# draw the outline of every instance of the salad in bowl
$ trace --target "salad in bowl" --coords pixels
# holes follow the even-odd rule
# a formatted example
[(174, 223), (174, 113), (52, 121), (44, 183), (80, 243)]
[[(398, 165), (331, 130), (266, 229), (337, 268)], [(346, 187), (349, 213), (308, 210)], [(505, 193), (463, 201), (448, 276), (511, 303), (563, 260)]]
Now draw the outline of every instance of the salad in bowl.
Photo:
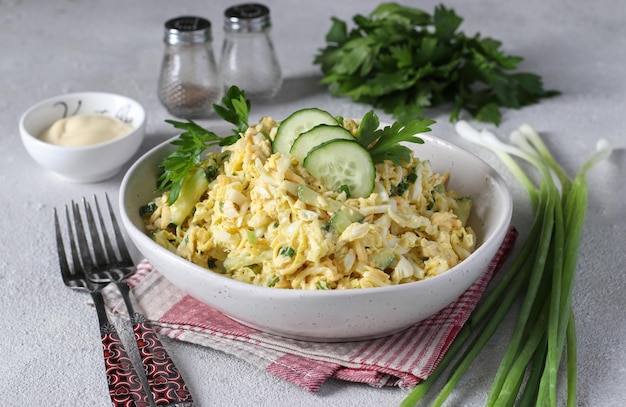
[[(418, 281), (444, 273), (468, 257), (475, 248), (476, 235), (466, 223), (472, 199), (445, 188), (450, 174), (433, 172), (429, 161), (421, 161), (406, 147), (395, 144), (400, 140), (423, 143), (415, 134), (429, 130), (430, 120), (419, 120), (404, 126), (381, 127), (372, 111), (361, 121), (337, 117), (316, 108), (299, 110), (280, 123), (267, 116), (230, 139), (233, 143), (193, 160), (194, 164), (185, 170), (179, 190), (174, 189), (173, 175), (165, 173), (162, 194), (143, 207), (147, 231), (158, 244), (196, 264), (228, 277), (251, 284), (278, 288), (324, 290), (379, 287)], [(188, 129), (183, 136), (191, 142), (175, 150), (165, 162), (165, 171), (170, 168), (167, 160), (178, 159), (182, 151), (193, 145), (190, 139), (204, 133), (192, 123), (175, 123)], [(243, 103), (238, 95), (230, 95)]]
[(483, 273), (505, 236), (512, 212), (511, 194), (502, 178), (487, 164), (466, 151), (427, 134), (434, 121), (417, 120), (404, 124), (381, 125), (373, 110), (359, 120), (335, 116), (318, 108), (302, 109), (279, 121), (267, 116), (254, 124), (247, 124), (250, 105), (243, 92), (233, 86), (215, 111), (236, 127), (230, 135), (212, 132), (191, 121), (183, 122), (167, 120), (183, 133), (149, 152), (130, 168), (121, 185), (120, 204), (122, 221), (139, 251), (171, 282), (195, 298), (241, 322), (264, 331), (298, 339), (340, 341), (378, 337), (402, 330), (437, 312), (456, 299)]

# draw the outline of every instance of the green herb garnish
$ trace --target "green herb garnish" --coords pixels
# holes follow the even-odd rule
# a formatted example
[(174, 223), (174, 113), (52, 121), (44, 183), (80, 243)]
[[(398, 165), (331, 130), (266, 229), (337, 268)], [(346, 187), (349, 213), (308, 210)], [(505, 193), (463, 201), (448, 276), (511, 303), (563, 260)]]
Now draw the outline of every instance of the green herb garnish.
[(150, 215), (154, 213), (158, 207), (156, 203), (152, 202), (149, 203), (141, 206), (139, 210), (140, 216), (146, 216)]
[(279, 255), (287, 257), (291, 257), (290, 258), (294, 256), (296, 252), (295, 249), (289, 246), (284, 246), (286, 247), (282, 247), (279, 251)]
[(396, 186), (391, 188), (390, 194), (393, 196), (401, 196), (409, 189), (410, 185), (406, 180), (401, 180), (403, 181), (399, 182)]
[(330, 287), (326, 281), (320, 281), (316, 283), (316, 288), (319, 290), (330, 290)]
[(387, 160), (391, 161), (397, 165), (401, 165), (403, 161), (408, 163), (411, 159), (412, 155), (411, 149), (398, 143), (404, 142), (408, 142), (420, 144), (424, 143), (423, 139), (416, 136), (416, 134), (427, 132), (431, 130), (429, 126), (436, 122), (432, 120), (422, 119), (415, 119), (405, 124), (398, 122), (379, 130), (380, 123), (378, 117), (372, 109), (364, 115), (359, 127), (357, 141), (364, 147), (368, 149), (374, 163), (381, 163)]
[(280, 279), (279, 276), (274, 276), (268, 281), (267, 286), (270, 287), (274, 287), (279, 280)]
[(235, 86), (231, 86), (228, 90), (225, 96), (222, 100), (224, 107), (213, 103), (213, 108), (220, 117), (236, 126), (231, 137), (226, 139), (231, 139), (233, 140), (225, 145), (233, 144), (239, 138), (241, 133), (245, 132), (249, 127), (248, 123), (250, 108), (250, 101), (246, 99), (244, 91)]
[[(179, 198), (182, 186), (187, 176), (201, 166), (201, 155), (207, 149), (216, 145), (223, 146), (233, 144), (248, 127), (248, 118), (250, 103), (245, 97), (245, 93), (234, 85), (228, 90), (226, 95), (222, 100), (223, 106), (213, 105), (216, 112), (225, 120), (236, 125), (233, 136), (222, 138), (189, 119), (185, 122), (170, 120), (164, 120), (184, 132), (170, 144), (178, 146), (174, 151), (164, 158), (159, 166), (163, 171), (157, 180), (157, 191), (169, 191), (168, 204), (172, 205)], [(206, 175), (217, 174), (217, 168), (209, 168)]]
[(327, 84), (332, 95), (349, 97), (356, 101), (379, 107), (404, 123), (416, 117), (424, 117), (423, 109), (446, 103), (455, 104), (449, 120), (457, 120), (463, 108), (478, 120), (499, 124), (501, 120), (500, 108), (517, 108), (536, 103), (542, 98), (553, 96), (559, 92), (544, 90), (540, 76), (530, 73), (511, 73), (524, 58), (505, 54), (500, 48), (502, 43), (492, 38), (481, 38), (479, 33), (469, 37), (458, 29), (463, 20), (454, 11), (441, 5), (436, 7), (432, 15), (424, 11), (394, 3), (381, 3), (369, 16), (357, 15), (352, 18), (356, 26), (349, 31), (346, 22), (332, 17), (332, 25), (326, 36), (327, 46), (316, 55), (314, 63), (319, 64), (324, 75), (322, 83)]
[(340, 186), (339, 190), (340, 194), (341, 192), (345, 192), (345, 193), (347, 197), (351, 197), (350, 187), (347, 185), (344, 184)]

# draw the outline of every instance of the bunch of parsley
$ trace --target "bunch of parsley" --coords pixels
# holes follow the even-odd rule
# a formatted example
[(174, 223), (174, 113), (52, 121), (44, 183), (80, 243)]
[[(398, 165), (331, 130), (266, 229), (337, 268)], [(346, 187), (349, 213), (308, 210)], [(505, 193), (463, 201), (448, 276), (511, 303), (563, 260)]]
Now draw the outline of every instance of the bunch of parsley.
[(356, 26), (349, 31), (346, 22), (332, 17), (333, 24), (326, 36), (327, 46), (316, 55), (314, 63), (320, 65), (324, 76), (322, 83), (328, 85), (332, 95), (346, 97), (378, 107), (403, 122), (424, 116), (424, 109), (446, 103), (454, 104), (450, 119), (456, 122), (463, 108), (476, 119), (498, 125), (501, 120), (501, 108), (520, 108), (526, 105), (537, 103), (540, 99), (558, 94), (558, 92), (544, 90), (540, 76), (530, 73), (511, 73), (523, 59), (518, 56), (510, 56), (500, 50), (501, 42), (490, 38), (481, 38), (479, 33), (470, 38), (458, 30), (463, 19), (452, 10), (439, 4), (432, 15), (421, 10), (392, 3), (382, 3), (367, 17), (358, 14), (352, 18)]

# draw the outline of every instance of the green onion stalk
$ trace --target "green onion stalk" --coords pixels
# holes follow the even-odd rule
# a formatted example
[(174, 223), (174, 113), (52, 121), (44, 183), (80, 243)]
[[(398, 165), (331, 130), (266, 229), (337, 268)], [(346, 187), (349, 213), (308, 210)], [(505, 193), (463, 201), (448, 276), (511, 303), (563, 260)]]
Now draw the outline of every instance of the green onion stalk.
[[(599, 140), (597, 150), (581, 167), (572, 180), (557, 162), (537, 132), (530, 125), (524, 125), (511, 134), (510, 143), (506, 143), (487, 130), (478, 131), (462, 120), (456, 124), (457, 133), (462, 137), (495, 153), (525, 189), (532, 204), (534, 217), (528, 237), (510, 267), (494, 280), (436, 368), (428, 378), (417, 385), (401, 403), (401, 407), (415, 406), (449, 368), (449, 375), (431, 406), (441, 406), (488, 342), (514, 304), (521, 301), (512, 333), (487, 397), (486, 406), (556, 406), (558, 373), (565, 353), (567, 366), (567, 406), (576, 406), (577, 363), (575, 322), (572, 305), (572, 296), (579, 250), (587, 204), (588, 189), (586, 175), (591, 168), (611, 155), (612, 148), (606, 140)], [(525, 162), (530, 170), (525, 170), (517, 161)]]

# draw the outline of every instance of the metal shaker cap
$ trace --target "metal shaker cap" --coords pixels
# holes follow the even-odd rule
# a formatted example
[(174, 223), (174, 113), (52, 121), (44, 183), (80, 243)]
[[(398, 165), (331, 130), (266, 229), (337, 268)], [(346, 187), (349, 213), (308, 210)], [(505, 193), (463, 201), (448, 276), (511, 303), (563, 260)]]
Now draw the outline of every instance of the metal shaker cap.
[(164, 39), (165, 43), (173, 45), (178, 44), (194, 44), (208, 42), (212, 40), (211, 31), (211, 25), (210, 21), (204, 18), (193, 16), (181, 16), (168, 20), (165, 24), (165, 35)]
[(231, 32), (258, 32), (262, 31), (270, 26), (270, 12), (269, 8), (262, 4), (256, 3), (246, 3), (233, 6), (225, 10), (224, 17), (225, 15), (224, 26), (225, 30)]

